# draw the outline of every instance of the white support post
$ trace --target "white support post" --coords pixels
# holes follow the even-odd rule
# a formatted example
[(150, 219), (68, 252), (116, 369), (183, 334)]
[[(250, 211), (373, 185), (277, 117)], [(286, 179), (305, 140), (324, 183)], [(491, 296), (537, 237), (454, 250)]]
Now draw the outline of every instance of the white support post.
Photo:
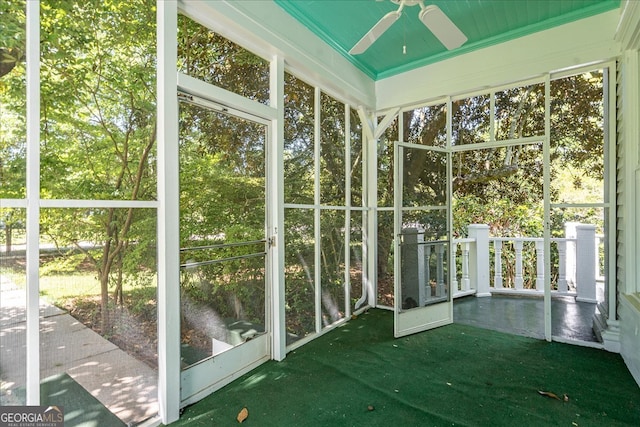
[(559, 240), (557, 242), (558, 256), (558, 267), (559, 265), (558, 274), (558, 283), (557, 281), (558, 292), (563, 293), (568, 293), (568, 287), (566, 273), (567, 240)]
[(535, 285), (536, 287), (536, 291), (544, 292), (544, 240), (535, 240), (536, 260), (536, 268), (537, 272)]
[(270, 70), (271, 106), (277, 109), (278, 118), (271, 123), (271, 146), (275, 147), (275, 150), (267, 150), (269, 157), (268, 162), (272, 179), (269, 191), (269, 232), (274, 242), (270, 249), (271, 264), (272, 268), (271, 277), (272, 305), (272, 359), (279, 361), (283, 360), (286, 356), (285, 292), (284, 279), (284, 180), (283, 164), (284, 136), (284, 59), (278, 56), (272, 59)]
[(523, 244), (523, 240), (514, 240), (515, 262), (515, 280), (514, 278), (515, 285), (515, 289), (522, 290), (524, 281), (523, 276), (523, 265), (522, 260)]
[(581, 224), (576, 226), (576, 266), (577, 294), (576, 301), (597, 303), (595, 270), (593, 265), (593, 261), (596, 253), (595, 236), (596, 227), (593, 225)]
[(469, 261), (470, 279), (471, 287), (476, 290), (476, 297), (482, 297), (491, 296), (490, 290), (489, 247), (489, 226), (484, 224), (472, 224), (468, 226), (468, 236), (474, 239), (475, 243), (471, 248), (469, 252)]
[(494, 272), (495, 270), (494, 277), (494, 287), (499, 289), (503, 288), (502, 263), (502, 240), (494, 240)]
[(470, 291), (471, 287), (469, 273), (469, 265), (470, 243), (468, 242), (464, 242), (462, 248), (462, 275), (461, 279), (462, 283), (462, 291)]
[(26, 1), (26, 65), (27, 147), (27, 165), (26, 188), (27, 197), (26, 220), (26, 236), (27, 240), (26, 261), (26, 394), (26, 404), (36, 406), (40, 404), (40, 344), (39, 321), (39, 249), (40, 219), (40, 1)]
[(377, 213), (376, 209), (377, 203), (377, 142), (373, 136), (374, 130), (375, 117), (365, 111), (363, 107), (359, 107), (357, 111), (362, 125), (363, 153), (363, 201), (366, 208), (363, 220), (363, 259), (366, 263), (363, 273), (363, 290), (361, 298), (355, 303), (355, 310), (366, 304), (375, 307), (377, 302), (377, 245), (376, 241), (377, 231)]
[[(351, 280), (350, 276), (351, 266), (351, 209), (346, 209), (345, 214), (344, 256), (344, 260), (345, 266), (343, 275), (344, 281), (343, 289), (344, 293), (344, 312), (347, 319), (351, 317)], [(351, 134), (350, 107), (345, 103), (344, 110), (345, 130), (344, 134), (345, 156), (346, 161), (344, 162), (345, 172), (345, 206), (351, 207), (351, 147)], [(284, 129), (284, 105), (279, 110), (279, 115), (282, 114), (281, 123)], [(284, 82), (284, 68), (282, 74), (282, 82)], [(284, 89), (282, 95), (279, 99), (284, 99)], [(284, 140), (284, 131), (281, 138)]]
[[(322, 271), (320, 267), (322, 262), (321, 239), (322, 239), (321, 228), (321, 210), (318, 208), (313, 209), (314, 215), (314, 288), (315, 297), (314, 301), (315, 305), (315, 333), (322, 333), (323, 324), (322, 311)], [(316, 87), (314, 93), (314, 197), (314, 204), (316, 207), (320, 206), (321, 200), (320, 190), (321, 152), (321, 91), (319, 87)]]
[(157, 299), (158, 321), (158, 392), (159, 414), (163, 424), (169, 424), (179, 419), (180, 401), (180, 327), (179, 216), (178, 106), (177, 101), (177, 21), (178, 9), (176, 1), (166, 1), (158, 0), (156, 4), (157, 10), (157, 46), (158, 54), (157, 77), (157, 110), (158, 124), (157, 173), (158, 203), (157, 226), (157, 275), (158, 279)]

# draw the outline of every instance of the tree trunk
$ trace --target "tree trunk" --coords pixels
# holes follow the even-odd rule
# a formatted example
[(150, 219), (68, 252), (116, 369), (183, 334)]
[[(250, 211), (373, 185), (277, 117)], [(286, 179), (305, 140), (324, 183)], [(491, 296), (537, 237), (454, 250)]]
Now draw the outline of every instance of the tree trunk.
[(12, 250), (12, 228), (10, 225), (6, 225), (5, 228), (5, 246), (6, 252), (5, 250), (6, 256), (10, 254)]
[(100, 277), (101, 291), (101, 331), (103, 336), (111, 335), (112, 326), (110, 317), (109, 300), (108, 287), (109, 279), (108, 270), (107, 273), (103, 273)]

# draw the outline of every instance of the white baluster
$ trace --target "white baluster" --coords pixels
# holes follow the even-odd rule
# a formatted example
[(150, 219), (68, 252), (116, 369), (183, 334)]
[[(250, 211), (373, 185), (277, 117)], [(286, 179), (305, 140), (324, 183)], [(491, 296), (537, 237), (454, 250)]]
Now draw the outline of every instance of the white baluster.
[(424, 267), (425, 275), (425, 279), (424, 283), (425, 289), (425, 298), (422, 302), (421, 306), (423, 306), (427, 300), (432, 299), (433, 293), (432, 295), (431, 279), (430, 275), (431, 271), (430, 266), (430, 261), (432, 250), (432, 246), (428, 244), (424, 245), (424, 249), (425, 269)]
[(469, 275), (469, 263), (470, 243), (468, 242), (464, 242), (462, 248), (462, 275), (461, 279), (462, 283), (462, 290), (467, 291), (471, 290), (471, 285)]
[(567, 244), (566, 240), (559, 240), (557, 242), (559, 270), (558, 273), (558, 281), (557, 286), (559, 292), (564, 293), (568, 292), (568, 286), (566, 274), (566, 264), (567, 248)]
[(459, 284), (457, 278), (457, 253), (458, 245), (456, 242), (452, 242), (452, 251), (453, 259), (451, 263), (451, 267), (452, 273), (451, 272), (452, 284), (452, 294), (454, 295), (459, 292)]
[(436, 253), (436, 297), (441, 297), (445, 295), (444, 267), (444, 260), (445, 244), (439, 244), (435, 247)]
[(522, 240), (514, 240), (515, 260), (515, 289), (523, 289), (523, 282), (524, 284), (523, 275), (522, 260), (523, 242)]
[(494, 243), (494, 288), (503, 288), (502, 263), (502, 240), (495, 240)]
[(536, 283), (536, 291), (544, 291), (544, 240), (535, 240), (536, 260), (536, 266), (537, 270)]

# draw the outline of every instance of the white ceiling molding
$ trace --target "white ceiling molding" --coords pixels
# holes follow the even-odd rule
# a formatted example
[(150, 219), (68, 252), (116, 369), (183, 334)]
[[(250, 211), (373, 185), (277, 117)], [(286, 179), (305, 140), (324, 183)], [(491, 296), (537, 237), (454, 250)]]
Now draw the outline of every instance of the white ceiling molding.
[(412, 105), (449, 95), (461, 94), (486, 88), (499, 86), (586, 64), (600, 62), (615, 58), (621, 53), (620, 44), (614, 38), (620, 15), (617, 9), (587, 18), (486, 48), (377, 81), (376, 86), (377, 109), (382, 110), (396, 106)]

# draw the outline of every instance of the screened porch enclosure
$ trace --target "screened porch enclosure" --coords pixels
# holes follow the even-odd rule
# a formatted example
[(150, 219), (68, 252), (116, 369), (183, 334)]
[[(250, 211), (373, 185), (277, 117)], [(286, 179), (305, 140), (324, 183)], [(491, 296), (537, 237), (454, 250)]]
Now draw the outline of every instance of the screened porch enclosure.
[[(452, 87), (443, 78), (442, 93), (406, 72), (417, 83), (415, 93), (398, 83), (405, 100), (387, 91), (389, 82), (366, 79), (352, 65), (321, 49), (318, 39), (301, 30), (301, 41), (268, 35), (251, 17), (272, 2), (255, 2), (256, 12), (234, 2), (150, 1), (84, 5), (79, 2), (10, 2), (6, 9), (16, 16), (13, 38), (26, 40), (27, 55), (0, 78), (2, 161), (0, 165), (1, 320), (0, 405), (54, 405), (63, 393), (70, 423), (91, 419), (110, 424), (174, 422), (184, 409), (270, 360), (281, 361), (290, 353), (376, 308), (392, 311), (394, 329), (387, 332), (398, 337), (457, 322), (547, 340), (607, 349), (608, 322), (617, 321), (616, 250), (616, 79), (621, 69), (614, 56), (601, 54), (597, 60), (555, 60), (533, 74), (518, 71)], [(306, 42), (318, 57), (291, 46)]]

